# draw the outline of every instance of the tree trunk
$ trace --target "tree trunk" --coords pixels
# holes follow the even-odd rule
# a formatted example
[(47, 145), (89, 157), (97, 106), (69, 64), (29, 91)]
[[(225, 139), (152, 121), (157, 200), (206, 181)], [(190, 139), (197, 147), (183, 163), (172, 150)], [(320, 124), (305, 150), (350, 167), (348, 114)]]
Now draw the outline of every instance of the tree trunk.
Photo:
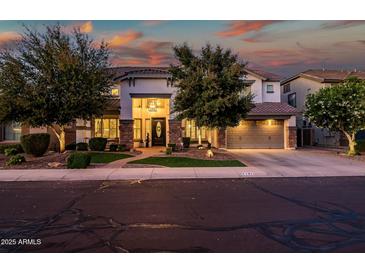
[(201, 129), (202, 128), (198, 127), (198, 143), (200, 146), (202, 142), (200, 141), (202, 141), (201, 138)]
[(347, 153), (349, 156), (353, 156), (358, 154), (357, 149), (357, 144), (355, 138), (355, 133), (350, 134), (344, 131), (343, 132), (344, 134), (347, 138), (349, 143), (348, 148), (348, 153)]
[(58, 139), (59, 143), (60, 153), (61, 153), (65, 151), (65, 130), (64, 126), (59, 126), (58, 132), (57, 129), (53, 126), (51, 126), (51, 128), (55, 134)]

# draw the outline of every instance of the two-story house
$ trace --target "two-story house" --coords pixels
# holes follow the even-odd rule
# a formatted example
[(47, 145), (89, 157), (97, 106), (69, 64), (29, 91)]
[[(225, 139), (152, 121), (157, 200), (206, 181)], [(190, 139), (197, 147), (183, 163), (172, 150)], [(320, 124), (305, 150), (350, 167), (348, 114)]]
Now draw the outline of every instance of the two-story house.
[(365, 79), (365, 72), (359, 71), (330, 70), (322, 69), (310, 69), (295, 75), (286, 79), (281, 82), (281, 101), (286, 103), (298, 109), (297, 121), (296, 123), (298, 128), (297, 137), (298, 135), (297, 145), (300, 146), (311, 145), (330, 146), (335, 147), (347, 145), (347, 140), (343, 135), (337, 132), (332, 132), (326, 129), (319, 128), (312, 124), (303, 117), (303, 113), (305, 109), (305, 101), (308, 94), (316, 92), (322, 88), (329, 87), (337, 84), (349, 77), (357, 77), (361, 79)]
[[(257, 70), (247, 69), (245, 80), (248, 85), (247, 90), (254, 94), (254, 100), (255, 106), (248, 115), (247, 119), (241, 121), (239, 126), (222, 130), (196, 127), (194, 120), (187, 120), (179, 121), (175, 119), (175, 115), (172, 111), (174, 98), (176, 94), (176, 88), (166, 67), (118, 67), (112, 68), (115, 84), (111, 91), (113, 98), (109, 102), (103, 117), (96, 118), (91, 121), (78, 120), (68, 129), (66, 142), (86, 142), (93, 137), (105, 137), (111, 142), (118, 142), (126, 145), (129, 149), (147, 145), (146, 140), (149, 139), (148, 146), (165, 146), (169, 143), (181, 142), (183, 137), (190, 137), (192, 142), (198, 143), (199, 136), (203, 142), (210, 142), (213, 146), (221, 148), (284, 148), (288, 149), (296, 147), (296, 109), (281, 101), (280, 88), (280, 78), (273, 74)], [(16, 125), (8, 125), (6, 132), (21, 132), (21, 129), (17, 130)], [(13, 139), (18, 139), (18, 135), (13, 135)], [(23, 130), (24, 134), (30, 130)]]
[(295, 148), (296, 136), (295, 109), (281, 102), (280, 91), (280, 78), (273, 74), (261, 71), (247, 69), (246, 81), (249, 86), (248, 90), (253, 93), (256, 106), (249, 114), (246, 120), (242, 121), (238, 127), (221, 130), (196, 127), (194, 120), (187, 120), (179, 121), (175, 119), (175, 115), (172, 111), (174, 97), (177, 92), (167, 68), (159, 67), (120, 67), (113, 68), (115, 85), (111, 93), (116, 96), (114, 109), (94, 121), (77, 121), (76, 128), (76, 142), (84, 141), (94, 136), (100, 136), (116, 140), (130, 148), (142, 146), (146, 146), (146, 140), (148, 135), (149, 146), (164, 146), (169, 143), (181, 142), (181, 137), (190, 137), (193, 142), (198, 142), (199, 135), (203, 142), (211, 142), (215, 147), (234, 148)]

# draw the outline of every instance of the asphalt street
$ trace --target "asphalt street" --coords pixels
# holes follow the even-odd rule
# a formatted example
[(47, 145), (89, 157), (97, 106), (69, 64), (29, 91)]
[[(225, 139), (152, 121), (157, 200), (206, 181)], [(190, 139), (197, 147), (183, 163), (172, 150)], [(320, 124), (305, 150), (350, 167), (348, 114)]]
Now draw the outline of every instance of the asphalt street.
[(0, 182), (0, 252), (365, 252), (365, 177), (322, 177), (320, 178), (275, 178), (162, 180), (98, 181), (28, 182)]

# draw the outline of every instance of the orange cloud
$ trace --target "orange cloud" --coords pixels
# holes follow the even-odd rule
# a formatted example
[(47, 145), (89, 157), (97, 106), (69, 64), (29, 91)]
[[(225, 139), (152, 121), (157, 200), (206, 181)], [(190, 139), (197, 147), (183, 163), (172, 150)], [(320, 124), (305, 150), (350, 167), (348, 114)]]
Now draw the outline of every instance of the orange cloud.
[(93, 30), (93, 26), (92, 21), (88, 21), (86, 22), (80, 26), (80, 31), (84, 33), (91, 33)]
[(142, 32), (130, 31), (132, 30), (125, 32), (118, 35), (116, 35), (109, 40), (111, 41), (108, 41), (109, 46), (112, 48), (120, 47), (121, 46), (126, 45), (142, 37), (143, 35), (143, 33)]
[(1, 32), (0, 35), (0, 45), (4, 45), (8, 43), (14, 42), (21, 39), (21, 35), (15, 32)]
[(243, 35), (249, 32), (256, 31), (258, 31), (269, 25), (276, 23), (281, 21), (270, 20), (267, 20), (263, 21), (235, 21), (231, 22), (226, 30), (217, 33), (218, 36), (223, 37), (233, 37)]

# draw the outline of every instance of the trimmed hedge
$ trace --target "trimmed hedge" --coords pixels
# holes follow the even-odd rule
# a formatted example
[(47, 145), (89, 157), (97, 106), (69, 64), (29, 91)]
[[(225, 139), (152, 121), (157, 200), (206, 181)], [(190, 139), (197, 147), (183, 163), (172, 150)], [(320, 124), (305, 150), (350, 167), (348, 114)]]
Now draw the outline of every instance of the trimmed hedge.
[(88, 151), (88, 144), (84, 142), (79, 142), (81, 143), (77, 143), (76, 146), (76, 150), (79, 151)]
[(67, 144), (65, 147), (66, 150), (73, 150), (71, 151), (76, 150), (76, 143), (69, 143), (71, 144)]
[(357, 148), (359, 152), (365, 152), (365, 139), (360, 139), (362, 140), (357, 140)]
[(4, 154), (6, 149), (13, 148), (17, 149), (18, 153), (22, 153), (24, 152), (22, 147), (21, 144), (0, 144), (0, 154)]
[(116, 152), (118, 150), (118, 146), (120, 145), (116, 144), (112, 143), (114, 144), (110, 144), (109, 149), (110, 152)]
[(91, 138), (89, 141), (89, 146), (90, 150), (95, 151), (104, 151), (106, 147), (107, 143), (107, 138), (97, 137), (95, 138)]
[(88, 167), (86, 166), (89, 166), (91, 159), (91, 157), (89, 153), (79, 152), (74, 152), (68, 157), (67, 162), (67, 168), (72, 169), (83, 169)]
[(39, 157), (43, 155), (47, 150), (49, 146), (50, 142), (50, 134), (46, 133), (39, 133), (37, 134), (30, 134), (21, 136), (21, 143), (22, 147), (26, 154), (30, 154), (34, 156)]

